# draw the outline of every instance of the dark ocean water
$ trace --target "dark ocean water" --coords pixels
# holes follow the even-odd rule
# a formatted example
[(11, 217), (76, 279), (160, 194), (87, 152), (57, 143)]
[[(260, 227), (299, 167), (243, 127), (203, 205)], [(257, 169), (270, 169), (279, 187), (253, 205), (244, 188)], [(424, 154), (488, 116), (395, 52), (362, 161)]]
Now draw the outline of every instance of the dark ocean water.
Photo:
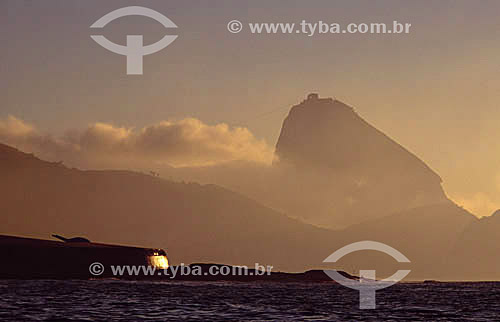
[(174, 320), (229, 320), (236, 321), (247, 320), (260, 321), (264, 320), (301, 321), (345, 320), (356, 321), (388, 320), (461, 321), (500, 321), (500, 283), (481, 283), (399, 284), (376, 292), (377, 310), (359, 310), (358, 305), (358, 292), (332, 283), (314, 284), (256, 283), (149, 282), (101, 281), (30, 281), (0, 280), (0, 290), (2, 297), (0, 304), (0, 321), (129, 321), (144, 320), (151, 321)]

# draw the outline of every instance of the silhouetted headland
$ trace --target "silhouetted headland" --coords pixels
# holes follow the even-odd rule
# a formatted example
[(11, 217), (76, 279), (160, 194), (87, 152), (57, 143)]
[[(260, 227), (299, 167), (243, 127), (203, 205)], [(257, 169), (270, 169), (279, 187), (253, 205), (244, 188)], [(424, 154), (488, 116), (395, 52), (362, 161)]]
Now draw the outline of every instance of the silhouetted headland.
[[(168, 263), (165, 252), (161, 249), (144, 248), (96, 243), (85, 241), (66, 242), (0, 235), (0, 257), (2, 261), (0, 268), (0, 279), (84, 279), (96, 277), (96, 275), (92, 275), (89, 268), (94, 263), (101, 263), (105, 268), (114, 265), (133, 265), (158, 266), (158, 262), (162, 263), (166, 269)], [(113, 277), (109, 269), (104, 271), (101, 277)], [(78, 240), (87, 240), (83, 237)]]
[[(187, 281), (239, 281), (243, 282), (260, 281), (289, 282), (333, 282), (322, 270), (310, 270), (302, 273), (266, 272), (249, 268), (244, 271), (235, 266), (216, 264), (197, 263), (186, 266), (183, 271), (182, 266), (169, 266), (165, 251), (161, 249), (145, 248), (106, 244), (92, 243), (83, 238), (74, 238), (72, 242), (65, 242), (20, 237), (0, 235), (0, 257), (5, 259), (0, 268), (0, 279), (85, 279), (110, 278), (132, 280), (164, 280)], [(137, 274), (113, 274), (111, 266), (123, 266), (148, 267), (155, 268), (155, 274), (149, 274), (139, 269)], [(95, 271), (92, 275), (92, 265), (102, 264), (103, 271)], [(348, 278), (358, 279), (354, 276), (341, 271), (342, 275)], [(216, 272), (224, 271), (228, 274), (217, 273), (215, 274), (210, 270), (217, 266)], [(62, 240), (72, 240), (66, 238)]]

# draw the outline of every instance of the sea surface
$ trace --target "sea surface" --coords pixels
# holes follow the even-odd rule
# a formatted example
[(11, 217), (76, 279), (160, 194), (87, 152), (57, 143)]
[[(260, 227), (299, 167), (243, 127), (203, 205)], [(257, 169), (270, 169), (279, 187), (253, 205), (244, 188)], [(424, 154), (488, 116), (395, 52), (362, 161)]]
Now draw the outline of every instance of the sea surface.
[(407, 283), (399, 284), (376, 292), (377, 309), (371, 310), (359, 310), (359, 292), (331, 283), (298, 283), (258, 282), (254, 283), (222, 282), (137, 282), (109, 280), (65, 281), (44, 280), (39, 281), (0, 280), (0, 321), (141, 321), (190, 320), (210, 321), (219, 320), (242, 321), (366, 321), (385, 320), (399, 321), (404, 320), (441, 321), (500, 321), (500, 283)]

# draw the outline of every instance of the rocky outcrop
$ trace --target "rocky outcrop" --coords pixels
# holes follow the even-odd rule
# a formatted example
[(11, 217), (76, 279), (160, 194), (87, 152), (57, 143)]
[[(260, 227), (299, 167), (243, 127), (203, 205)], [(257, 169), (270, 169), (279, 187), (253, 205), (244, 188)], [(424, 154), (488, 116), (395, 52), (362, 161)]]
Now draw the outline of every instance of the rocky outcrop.
[(353, 108), (337, 100), (320, 98), (315, 94), (310, 94), (306, 100), (292, 107), (284, 122), (276, 147), (276, 158), (272, 164), (280, 174), (278, 184), (282, 189), (278, 194), (281, 200), (276, 200), (278, 207), (295, 216), (301, 217), (310, 222), (329, 227), (341, 227), (407, 209), (445, 202), (447, 199), (441, 186), (441, 178), (420, 159), (360, 117)]

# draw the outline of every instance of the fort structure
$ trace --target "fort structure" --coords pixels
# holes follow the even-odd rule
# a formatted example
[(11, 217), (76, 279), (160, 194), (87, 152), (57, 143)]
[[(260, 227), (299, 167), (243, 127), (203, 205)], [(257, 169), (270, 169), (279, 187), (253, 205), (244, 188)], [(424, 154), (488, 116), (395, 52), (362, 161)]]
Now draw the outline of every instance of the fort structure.
[(318, 93), (311, 93), (307, 95), (306, 99), (301, 102), (301, 104), (318, 103), (333, 103), (334, 99), (332, 98), (320, 98)]

